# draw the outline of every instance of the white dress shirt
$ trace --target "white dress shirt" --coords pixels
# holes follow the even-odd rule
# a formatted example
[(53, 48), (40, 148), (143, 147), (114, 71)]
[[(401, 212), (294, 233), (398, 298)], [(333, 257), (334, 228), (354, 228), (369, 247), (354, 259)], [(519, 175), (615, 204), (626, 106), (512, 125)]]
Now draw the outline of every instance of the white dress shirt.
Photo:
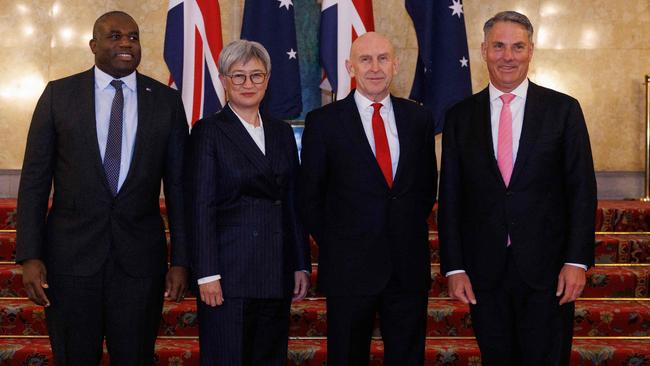
[[(399, 159), (400, 149), (398, 135), (392, 103), (389, 95), (379, 102), (383, 105), (380, 110), (380, 114), (383, 120), (390, 152), (393, 178), (395, 177)], [(372, 151), (376, 157), (374, 134), (372, 127), (372, 116), (374, 112), (373, 101), (367, 98), (357, 91), (355, 91), (354, 98), (362, 123), (364, 131)]]
[[(515, 95), (510, 104), (510, 109), (512, 116), (512, 136), (513, 170), (515, 165), (523, 124), (526, 99), (529, 84), (529, 80), (525, 79), (522, 83), (509, 93)], [(492, 139), (495, 158), (498, 156), (498, 141), (499, 119), (501, 111), (503, 107), (503, 102), (500, 95), (507, 94), (497, 89), (490, 81), (489, 85), (490, 115)], [(565, 263), (565, 264), (578, 267), (587, 270), (587, 266), (582, 264), (572, 263)], [(458, 273), (464, 273), (464, 270), (454, 270), (446, 273), (445, 276), (449, 276)]]
[(107, 142), (112, 104), (116, 90), (110, 83), (114, 80), (120, 80), (124, 83), (122, 87), (124, 99), (123, 110), (123, 121), (121, 155), (120, 169), (117, 189), (118, 193), (125, 180), (131, 164), (138, 123), (137, 100), (137, 82), (136, 73), (134, 72), (122, 78), (117, 79), (99, 69), (96, 65), (94, 68), (95, 90), (95, 113), (97, 136), (102, 162), (104, 158)]

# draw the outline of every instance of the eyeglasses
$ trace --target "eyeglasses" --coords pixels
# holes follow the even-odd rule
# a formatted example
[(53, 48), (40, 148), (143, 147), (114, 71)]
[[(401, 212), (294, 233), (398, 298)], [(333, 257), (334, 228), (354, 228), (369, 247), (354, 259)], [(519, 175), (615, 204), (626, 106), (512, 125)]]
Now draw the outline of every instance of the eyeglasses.
[(238, 74), (224, 75), (231, 79), (233, 85), (243, 85), (246, 81), (248, 77), (253, 84), (262, 84), (266, 80), (267, 73), (253, 73), (249, 75), (245, 74)]

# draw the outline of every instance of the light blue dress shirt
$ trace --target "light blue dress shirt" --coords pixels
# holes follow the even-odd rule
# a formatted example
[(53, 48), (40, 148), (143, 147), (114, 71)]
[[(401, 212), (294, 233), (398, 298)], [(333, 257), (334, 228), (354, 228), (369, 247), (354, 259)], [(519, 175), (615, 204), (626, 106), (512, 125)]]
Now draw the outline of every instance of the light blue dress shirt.
[(138, 123), (137, 100), (137, 84), (136, 73), (134, 72), (125, 77), (117, 79), (104, 72), (97, 67), (94, 68), (95, 84), (95, 110), (97, 137), (102, 161), (103, 161), (106, 148), (112, 102), (115, 95), (115, 88), (109, 83), (113, 80), (120, 80), (124, 82), (122, 89), (124, 98), (122, 141), (120, 171), (118, 183), (118, 193), (125, 180), (129, 170), (132, 159)]

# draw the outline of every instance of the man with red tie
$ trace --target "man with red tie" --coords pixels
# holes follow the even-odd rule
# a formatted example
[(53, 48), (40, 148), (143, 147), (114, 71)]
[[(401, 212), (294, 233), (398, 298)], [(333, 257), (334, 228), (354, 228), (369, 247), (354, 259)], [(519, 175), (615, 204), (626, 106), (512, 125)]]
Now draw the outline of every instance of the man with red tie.
[(327, 297), (328, 365), (367, 365), (374, 320), (378, 313), (385, 352), (385, 365), (423, 365), (426, 322), (427, 294), (430, 283), (430, 256), (426, 220), (435, 201), (437, 182), (434, 127), (431, 113), (415, 103), (389, 95), (389, 86), (400, 65), (390, 41), (379, 33), (369, 32), (356, 39), (351, 48), (350, 58), (346, 63), (347, 70), (356, 81), (357, 88), (344, 99), (310, 112), (307, 116), (302, 142), (302, 163), (299, 189), (302, 215), (311, 234), (319, 245), (318, 287)]
[(441, 250), (441, 272), (447, 276), (450, 296), (470, 304), (472, 319), (484, 366), (531, 365), (547, 366), (568, 365), (572, 340), (574, 301), (581, 293), (586, 281), (585, 270), (594, 263), (594, 217), (596, 206), (596, 183), (588, 133), (579, 102), (572, 97), (534, 84), (527, 79), (528, 67), (533, 55), (533, 27), (525, 15), (512, 11), (497, 14), (485, 23), (481, 51), (489, 72), (490, 82), (488, 87), (454, 106), (447, 114), (444, 126), (438, 216)]

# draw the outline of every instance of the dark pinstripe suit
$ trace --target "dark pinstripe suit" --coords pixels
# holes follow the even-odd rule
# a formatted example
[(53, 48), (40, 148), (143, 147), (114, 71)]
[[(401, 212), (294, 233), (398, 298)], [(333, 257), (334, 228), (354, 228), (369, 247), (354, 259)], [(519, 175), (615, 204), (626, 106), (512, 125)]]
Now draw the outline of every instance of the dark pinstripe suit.
[[(266, 328), (262, 336), (282, 346), (281, 360), (271, 361), (285, 364), (288, 321), (288, 307), (293, 287), (293, 271), (310, 270), (309, 249), (306, 235), (297, 217), (294, 198), (298, 161), (297, 149), (292, 130), (287, 123), (262, 115), (266, 149), (266, 156), (262, 153), (231, 109), (227, 105), (221, 112), (196, 123), (191, 134), (190, 153), (190, 207), (193, 256), (192, 266), (194, 277), (200, 278), (218, 274), (222, 276), (221, 284), (225, 300), (224, 305), (216, 308), (209, 308), (199, 300), (199, 307), (202, 365), (242, 364), (241, 356), (250, 354), (246, 348), (250, 337), (260, 337), (246, 326), (246, 314), (259, 306), (266, 306), (258, 299), (270, 299), (278, 305), (286, 321)], [(231, 324), (244, 322), (244, 328)]]

